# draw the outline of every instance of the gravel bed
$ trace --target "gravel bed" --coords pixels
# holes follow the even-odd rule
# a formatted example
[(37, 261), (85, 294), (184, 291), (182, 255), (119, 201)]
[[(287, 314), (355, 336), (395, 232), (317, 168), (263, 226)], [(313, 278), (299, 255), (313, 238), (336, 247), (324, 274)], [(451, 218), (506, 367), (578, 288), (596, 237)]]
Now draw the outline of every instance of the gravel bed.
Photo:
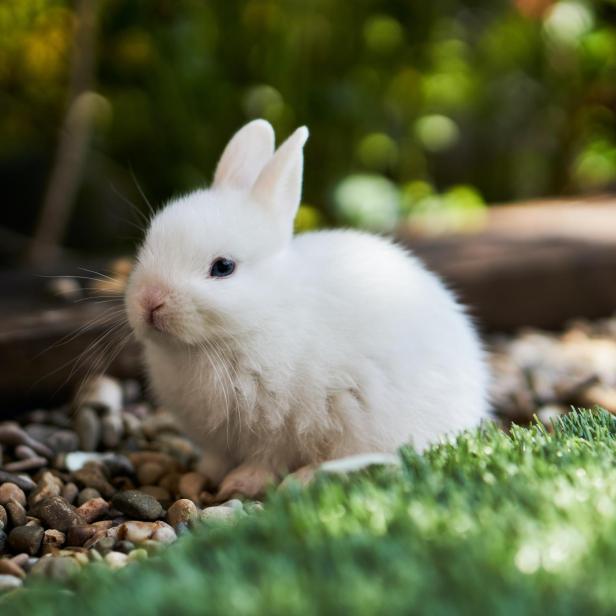
[[(18, 420), (0, 422), (0, 593), (21, 587), (28, 576), (46, 576), (56, 580), (66, 580), (90, 562), (102, 562), (115, 570), (146, 558), (190, 530), (198, 520), (224, 520), (231, 522), (261, 508), (261, 503), (235, 499), (216, 505), (213, 494), (215, 490), (195, 468), (200, 453), (190, 441), (177, 430), (174, 417), (146, 402), (136, 381), (119, 382), (105, 375), (92, 380), (77, 402), (65, 408), (33, 411)], [(558, 334), (527, 329), (511, 337), (495, 336), (488, 341), (494, 380), (492, 398), (497, 416), (506, 424), (512, 421), (527, 423), (536, 416), (547, 425), (574, 406), (592, 407), (599, 405), (616, 414), (616, 317), (596, 322), (577, 321)]]
[(561, 332), (555, 333), (529, 329), (521, 331), (514, 337), (495, 336), (489, 341), (493, 377), (492, 400), (497, 415), (507, 422), (529, 423), (535, 415), (547, 426), (551, 428), (551, 422), (574, 407), (592, 408), (600, 406), (616, 414), (616, 316), (595, 322), (579, 320), (571, 323)]
[(175, 419), (164, 411), (156, 409), (143, 400), (139, 384), (130, 380), (122, 383), (103, 375), (95, 379), (79, 397), (79, 403), (66, 408), (34, 411), (15, 421), (0, 422), (0, 592), (19, 588), (28, 576), (45, 576), (58, 580), (67, 579), (92, 561), (102, 562), (115, 569), (146, 558), (190, 529), (198, 520), (234, 520), (260, 508), (260, 503), (234, 500), (214, 505), (213, 488), (195, 468), (200, 454), (189, 440), (177, 432)]

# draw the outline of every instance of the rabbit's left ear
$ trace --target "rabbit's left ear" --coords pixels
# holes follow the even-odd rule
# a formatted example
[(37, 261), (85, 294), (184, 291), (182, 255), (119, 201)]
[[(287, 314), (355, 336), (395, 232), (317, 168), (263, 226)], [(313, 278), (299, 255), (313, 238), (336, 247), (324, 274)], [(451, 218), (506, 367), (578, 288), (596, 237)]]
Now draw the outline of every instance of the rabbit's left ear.
[(291, 226), (300, 203), (302, 186), (303, 164), (303, 147), (309, 135), (308, 129), (304, 126), (297, 129), (278, 149), (259, 175), (252, 190), (253, 197), (273, 212), (278, 220)]

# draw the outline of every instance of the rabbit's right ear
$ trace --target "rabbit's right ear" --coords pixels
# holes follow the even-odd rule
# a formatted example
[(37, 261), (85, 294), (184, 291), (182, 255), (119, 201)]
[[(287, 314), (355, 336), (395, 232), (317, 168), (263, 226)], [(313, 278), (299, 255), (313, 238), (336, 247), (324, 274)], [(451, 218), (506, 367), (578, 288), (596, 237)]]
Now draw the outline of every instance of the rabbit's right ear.
[(272, 158), (274, 151), (274, 132), (272, 127), (266, 120), (258, 119), (247, 124), (236, 132), (226, 147), (217, 165), (212, 186), (216, 188), (226, 186), (247, 191), (251, 189), (256, 179), (268, 161)]

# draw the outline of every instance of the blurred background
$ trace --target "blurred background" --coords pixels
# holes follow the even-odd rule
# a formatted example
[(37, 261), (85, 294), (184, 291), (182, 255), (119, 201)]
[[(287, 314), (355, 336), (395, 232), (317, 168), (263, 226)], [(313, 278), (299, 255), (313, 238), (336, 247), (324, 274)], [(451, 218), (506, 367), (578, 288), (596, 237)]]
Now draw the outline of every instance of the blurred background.
[(0, 224), (0, 265), (8, 266), (71, 254), (110, 255), (131, 252), (139, 237), (137, 209), (147, 213), (146, 198), (155, 209), (171, 197), (207, 184), (217, 159), (230, 135), (246, 121), (260, 116), (271, 121), (280, 140), (299, 124), (308, 124), (312, 134), (306, 151), (304, 202), (297, 224), (300, 229), (342, 224), (389, 232), (405, 221), (429, 233), (472, 228), (480, 224), (488, 204), (538, 197), (606, 192), (616, 187), (616, 3), (612, 0), (433, 0), (427, 3), (404, 0), (242, 0), (235, 2), (203, 2), (196, 0), (6, 0), (0, 4), (0, 180), (3, 188)]
[[(528, 419), (536, 409), (558, 403), (559, 414), (571, 404), (600, 404), (616, 411), (616, 319), (606, 321), (616, 306), (616, 0), (239, 0), (234, 2), (186, 0), (3, 0), (0, 4), (0, 348), (0, 412), (45, 403), (79, 383), (81, 371), (102, 372), (119, 352), (109, 333), (121, 321), (123, 289), (145, 218), (175, 195), (207, 185), (224, 144), (241, 125), (259, 116), (272, 122), (280, 142), (299, 124), (309, 125), (303, 201), (297, 220), (298, 231), (340, 225), (393, 234), (416, 252), (467, 304), (494, 354), (496, 408), (504, 416)], [(134, 344), (111, 365), (111, 373), (132, 378), (141, 374)], [(558, 332), (527, 336), (519, 329), (530, 326)], [(489, 336), (516, 333), (503, 344)]]

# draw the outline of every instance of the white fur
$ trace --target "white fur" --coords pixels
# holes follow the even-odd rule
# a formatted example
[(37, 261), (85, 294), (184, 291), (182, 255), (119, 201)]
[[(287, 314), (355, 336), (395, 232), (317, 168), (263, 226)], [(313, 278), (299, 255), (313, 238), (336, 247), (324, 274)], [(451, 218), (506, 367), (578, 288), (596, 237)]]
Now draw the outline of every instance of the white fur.
[[(204, 446), (213, 478), (218, 479), (237, 464), (254, 463), (280, 475), (303, 465), (363, 452), (391, 452), (408, 441), (421, 449), (443, 437), (478, 424), (487, 414), (487, 372), (480, 343), (469, 318), (450, 292), (409, 253), (385, 239), (356, 231), (325, 231), (292, 237), (291, 224), (300, 200), (303, 145), (307, 137), (306, 128), (299, 129), (272, 155), (256, 164), (258, 155), (269, 151), (266, 122), (251, 123), (238, 132), (223, 156), (224, 170), (211, 189), (199, 191), (170, 203), (152, 222), (128, 288), (126, 302), (130, 323), (143, 346), (152, 386), (161, 403), (176, 413), (190, 435)], [(146, 325), (138, 298), (149, 285), (165, 291), (164, 333)], [(237, 271), (226, 279), (208, 277), (211, 261), (221, 256), (237, 260)]]

